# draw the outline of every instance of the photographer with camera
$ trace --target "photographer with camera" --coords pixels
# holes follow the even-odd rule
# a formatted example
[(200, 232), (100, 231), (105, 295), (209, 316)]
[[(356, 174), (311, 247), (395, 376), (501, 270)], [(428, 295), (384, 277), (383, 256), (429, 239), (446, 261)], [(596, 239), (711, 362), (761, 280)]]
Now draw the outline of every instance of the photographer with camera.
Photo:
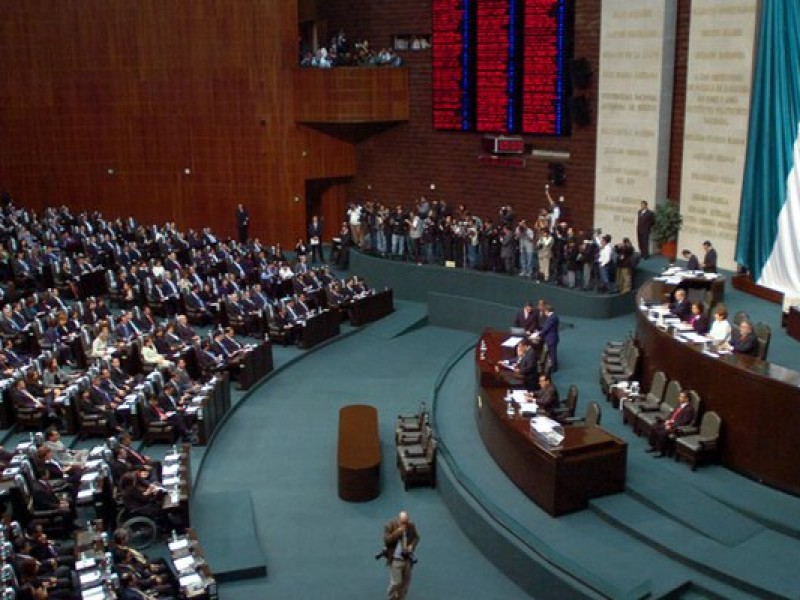
[(391, 520), (385, 525), (383, 538), (384, 550), (376, 555), (376, 559), (383, 557), (386, 561), (389, 571), (389, 585), (387, 594), (388, 600), (401, 600), (405, 598), (410, 584), (413, 566), (417, 562), (414, 553), (420, 539), (415, 525), (410, 520), (407, 512), (401, 511), (396, 519)]

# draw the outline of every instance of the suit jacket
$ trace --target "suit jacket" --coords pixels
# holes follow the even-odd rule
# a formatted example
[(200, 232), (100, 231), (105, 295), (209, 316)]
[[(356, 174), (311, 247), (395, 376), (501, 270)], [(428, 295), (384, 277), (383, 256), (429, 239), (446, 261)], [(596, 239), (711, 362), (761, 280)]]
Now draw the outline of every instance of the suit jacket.
[(518, 311), (513, 322), (513, 326), (525, 329), (525, 331), (532, 332), (538, 328), (538, 318), (535, 310), (531, 310), (526, 317), (524, 309)]
[(677, 317), (682, 321), (688, 321), (692, 316), (690, 303), (686, 299), (681, 302), (673, 302), (670, 306), (670, 311)]
[(546, 317), (540, 332), (540, 336), (544, 343), (548, 345), (553, 345), (558, 343), (559, 339), (559, 317), (554, 313), (552, 313)]
[(755, 333), (751, 333), (743, 338), (740, 334), (731, 336), (730, 343), (735, 353), (753, 356), (757, 356), (759, 351), (759, 341)]
[(693, 254), (688, 258), (686, 269), (692, 271), (700, 270), (700, 264), (697, 256)]
[(688, 401), (687, 403), (680, 405), (674, 409), (666, 421), (667, 426), (678, 427), (690, 425), (694, 421), (695, 413), (694, 407)]
[[(398, 544), (402, 539), (402, 533), (394, 533), (400, 525), (398, 518), (388, 521), (384, 528), (384, 542), (387, 564), (390, 563)], [(413, 552), (419, 544), (420, 537), (416, 528), (413, 522), (409, 521), (406, 526), (405, 539), (406, 537), (406, 550)]]
[(537, 406), (539, 410), (552, 418), (556, 409), (559, 404), (559, 394), (557, 388), (552, 384), (547, 387), (540, 390), (537, 394)]
[(706, 252), (703, 261), (703, 271), (708, 272), (717, 273), (717, 254), (716, 249), (712, 248)]
[(639, 210), (637, 214), (637, 233), (644, 235), (649, 235), (652, 228), (653, 228), (655, 221), (655, 215), (653, 211), (649, 209)]
[(692, 326), (695, 332), (699, 334), (707, 334), (710, 328), (710, 324), (709, 319), (704, 315), (700, 314), (698, 315), (693, 315), (689, 320), (689, 322)]

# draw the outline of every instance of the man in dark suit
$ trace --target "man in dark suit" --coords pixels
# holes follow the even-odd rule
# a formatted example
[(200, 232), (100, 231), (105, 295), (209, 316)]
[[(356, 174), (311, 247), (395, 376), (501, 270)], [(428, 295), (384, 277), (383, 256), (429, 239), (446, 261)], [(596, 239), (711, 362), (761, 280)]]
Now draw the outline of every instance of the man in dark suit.
[(642, 201), (637, 216), (637, 237), (641, 259), (645, 260), (650, 257), (649, 246), (650, 248), (650, 234), (655, 222), (655, 216), (652, 210), (650, 210), (646, 201)]
[(700, 270), (700, 266), (699, 262), (698, 257), (689, 250), (685, 248), (682, 252), (683, 258), (687, 261), (686, 270), (691, 271), (695, 271)]
[(512, 384), (520, 385), (521, 382), (526, 390), (533, 391), (538, 389), (538, 354), (533, 345), (528, 339), (524, 339), (517, 345), (517, 357), (513, 367), (513, 375), (522, 381), (512, 380)]
[(544, 308), (545, 319), (539, 335), (548, 350), (552, 366), (552, 372), (558, 371), (558, 364), (557, 349), (559, 341), (559, 329), (560, 323), (559, 318), (553, 310), (552, 305), (545, 303)]
[(236, 217), (239, 242), (243, 244), (247, 242), (248, 236), (249, 220), (249, 216), (248, 212), (240, 202), (236, 210)]
[(407, 511), (401, 511), (396, 519), (390, 520), (384, 527), (384, 554), (389, 571), (389, 579), (388, 598), (392, 600), (401, 600), (406, 597), (411, 580), (413, 565), (413, 554), (420, 541), (420, 537), (414, 523), (410, 521)]
[(752, 356), (758, 356), (759, 350), (759, 341), (753, 330), (752, 324), (748, 321), (742, 321), (739, 326), (739, 333), (731, 336), (730, 343), (734, 353)]
[(538, 329), (538, 324), (537, 315), (530, 301), (526, 301), (523, 307), (515, 316), (513, 327), (523, 329), (529, 334)]
[(185, 442), (191, 442), (191, 435), (182, 414), (174, 410), (166, 411), (160, 406), (160, 401), (158, 396), (154, 395), (148, 399), (148, 403), (144, 409), (144, 417), (147, 423), (156, 422), (168, 422), (175, 430)]
[(710, 241), (706, 240), (702, 245), (705, 253), (702, 265), (703, 272), (711, 273), (717, 273), (717, 253)]
[(544, 373), (539, 376), (539, 389), (535, 394), (537, 405), (537, 412), (545, 415), (551, 418), (555, 418), (556, 409), (558, 408), (560, 400), (558, 391), (549, 375)]
[(651, 431), (649, 439), (650, 446), (645, 452), (655, 452), (654, 457), (657, 458), (663, 457), (668, 449), (667, 446), (670, 439), (670, 435), (680, 427), (689, 425), (694, 421), (695, 415), (694, 407), (689, 402), (689, 398), (688, 391), (685, 390), (680, 392), (678, 399), (678, 405), (672, 412), (666, 420), (657, 422)]
[(686, 297), (686, 290), (680, 288), (675, 291), (673, 301), (669, 306), (670, 312), (684, 322), (690, 320), (692, 315), (691, 306)]

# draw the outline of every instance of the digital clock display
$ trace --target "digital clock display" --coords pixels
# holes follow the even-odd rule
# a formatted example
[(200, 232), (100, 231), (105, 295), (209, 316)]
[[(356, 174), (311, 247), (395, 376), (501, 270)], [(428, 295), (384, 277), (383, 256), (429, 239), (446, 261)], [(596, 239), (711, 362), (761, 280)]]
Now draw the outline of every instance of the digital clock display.
[(435, 129), (507, 133), (562, 135), (568, 133), (563, 111), (568, 91), (565, 76), (565, 68), (571, 53), (571, 19), (568, 0), (433, 0), (433, 125)]

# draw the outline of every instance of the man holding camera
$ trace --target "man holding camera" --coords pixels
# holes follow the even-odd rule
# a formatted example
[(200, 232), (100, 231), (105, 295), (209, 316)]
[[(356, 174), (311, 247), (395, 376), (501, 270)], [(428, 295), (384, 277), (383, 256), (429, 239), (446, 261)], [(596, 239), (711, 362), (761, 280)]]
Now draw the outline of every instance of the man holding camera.
[(415, 526), (410, 520), (407, 512), (401, 511), (396, 519), (392, 519), (384, 527), (384, 548), (383, 555), (386, 559), (389, 570), (389, 577), (388, 600), (401, 600), (406, 597), (411, 579), (413, 565), (416, 561), (414, 553), (420, 539)]

